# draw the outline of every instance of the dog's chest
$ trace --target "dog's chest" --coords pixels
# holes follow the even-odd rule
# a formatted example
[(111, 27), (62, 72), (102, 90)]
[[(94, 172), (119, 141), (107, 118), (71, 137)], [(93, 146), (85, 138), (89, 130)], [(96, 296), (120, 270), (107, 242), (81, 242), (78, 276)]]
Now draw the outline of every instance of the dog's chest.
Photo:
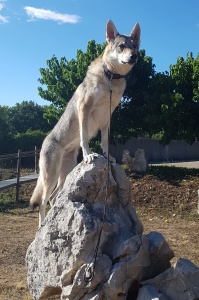
[(124, 89), (124, 88), (113, 86), (112, 89), (112, 93), (111, 93), (109, 88), (105, 90), (99, 89), (96, 92), (95, 97), (92, 108), (90, 111), (89, 118), (89, 131), (97, 130), (102, 128), (109, 122), (110, 118), (110, 111), (113, 112), (118, 105), (121, 99)]
[(123, 94), (125, 87), (125, 82), (119, 83), (118, 79), (116, 82), (111, 82), (105, 85), (102, 84), (95, 88), (93, 105), (97, 107), (97, 109), (101, 108), (106, 110), (108, 106), (109, 108), (111, 103), (112, 112), (114, 110), (119, 103)]

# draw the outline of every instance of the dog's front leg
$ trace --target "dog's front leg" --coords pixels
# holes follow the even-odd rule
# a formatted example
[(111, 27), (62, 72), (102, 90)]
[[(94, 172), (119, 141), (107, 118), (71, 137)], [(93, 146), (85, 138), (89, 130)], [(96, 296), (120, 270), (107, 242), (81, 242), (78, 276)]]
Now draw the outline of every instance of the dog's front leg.
[[(110, 125), (108, 122), (101, 130), (101, 147), (103, 151), (103, 154), (107, 159), (108, 155), (109, 149), (108, 151), (109, 146), (108, 144), (110, 143), (109, 138), (109, 131)], [(110, 162), (116, 162), (115, 158), (113, 158), (109, 153), (109, 158)]]
[(88, 128), (89, 114), (90, 104), (89, 106), (89, 101), (81, 101), (79, 105), (78, 106), (78, 115), (79, 121), (80, 139), (80, 146), (82, 147), (83, 157), (85, 162), (90, 163), (94, 160), (94, 153), (92, 153), (89, 147), (89, 139)]

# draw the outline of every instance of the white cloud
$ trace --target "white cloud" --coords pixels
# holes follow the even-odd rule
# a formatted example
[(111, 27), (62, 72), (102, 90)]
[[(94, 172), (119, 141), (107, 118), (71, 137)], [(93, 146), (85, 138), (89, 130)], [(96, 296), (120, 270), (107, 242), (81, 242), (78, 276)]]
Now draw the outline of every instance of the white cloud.
[(54, 11), (37, 8), (27, 6), (23, 8), (25, 9), (27, 14), (30, 18), (32, 20), (39, 19), (56, 21), (57, 22), (60, 24), (65, 23), (76, 23), (80, 20), (80, 16), (76, 15), (64, 14), (58, 13)]
[(8, 18), (1, 15), (0, 16), (0, 23), (8, 23)]
[(0, 0), (0, 12), (5, 6), (5, 4), (3, 4), (7, 1), (5, 0)]
[[(5, 16), (0, 15), (0, 23), (8, 23), (8, 17), (3, 17)], [(6, 1), (0, 1), (0, 11), (6, 6), (2, 3)]]

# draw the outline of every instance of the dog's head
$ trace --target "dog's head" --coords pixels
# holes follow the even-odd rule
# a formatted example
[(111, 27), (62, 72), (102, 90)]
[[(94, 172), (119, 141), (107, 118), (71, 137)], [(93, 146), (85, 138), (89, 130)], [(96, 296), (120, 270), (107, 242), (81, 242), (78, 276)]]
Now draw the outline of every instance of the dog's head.
[[(140, 26), (137, 22), (130, 35), (123, 35), (118, 32), (113, 22), (110, 19), (107, 24), (106, 33), (106, 39), (108, 43), (105, 53), (104, 57), (108, 65), (112, 66), (111, 69), (115, 69), (119, 73), (123, 75), (127, 74), (133, 66), (137, 61), (140, 42), (140, 37), (141, 31)], [(110, 70), (113, 72), (115, 70)]]

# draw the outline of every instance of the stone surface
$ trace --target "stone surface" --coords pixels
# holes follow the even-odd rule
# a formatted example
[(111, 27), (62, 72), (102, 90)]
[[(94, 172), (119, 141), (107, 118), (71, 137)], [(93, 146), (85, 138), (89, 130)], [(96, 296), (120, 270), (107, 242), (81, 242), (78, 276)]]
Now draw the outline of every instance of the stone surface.
[[(34, 240), (27, 250), (26, 257), (26, 263), (28, 274), (28, 286), (33, 299), (46, 299), (52, 295), (60, 295), (61, 299), (75, 300), (104, 299), (136, 299), (128, 290), (134, 290), (137, 294), (138, 283), (143, 280), (154, 277), (161, 272), (165, 271), (170, 266), (169, 261), (173, 257), (173, 253), (160, 233), (154, 232), (143, 236), (142, 226), (131, 203), (130, 185), (123, 169), (116, 164), (112, 164), (109, 174), (108, 186), (106, 190), (107, 176), (107, 160), (100, 156), (90, 164), (82, 162), (68, 175), (63, 189), (58, 196), (53, 207), (49, 211), (41, 227), (37, 232)], [(94, 276), (90, 283), (85, 279), (94, 265)], [(101, 236), (95, 262), (93, 258), (101, 231)], [(104, 223), (102, 222), (104, 214)]]
[(150, 265), (147, 269), (146, 267), (145, 274), (143, 271), (143, 275), (142, 279), (144, 280), (155, 277), (156, 276), (162, 272), (170, 267), (170, 260), (174, 257), (174, 253), (169, 246), (165, 240), (162, 234), (158, 232), (150, 232), (150, 233), (146, 235), (149, 241), (150, 247), (149, 251), (150, 253)]
[(148, 285), (143, 287), (139, 290), (139, 293), (137, 299), (138, 300), (169, 300), (166, 296), (159, 292), (154, 286)]
[(122, 161), (127, 167), (130, 171), (144, 173), (142, 172), (146, 172), (148, 166), (147, 161), (145, 154), (144, 149), (142, 149), (138, 148), (135, 153), (135, 156), (132, 158), (130, 155), (128, 150), (124, 150), (123, 154)]
[[(199, 268), (191, 262), (189, 260), (180, 258), (177, 261), (174, 266), (168, 269), (154, 278), (148, 280), (141, 283), (144, 287), (141, 288), (137, 300), (150, 300), (154, 299), (154, 295), (160, 293), (161, 297), (156, 299), (187, 300), (195, 300), (199, 299)], [(151, 290), (154, 293), (150, 293)], [(160, 298), (164, 296), (166, 298)]]

